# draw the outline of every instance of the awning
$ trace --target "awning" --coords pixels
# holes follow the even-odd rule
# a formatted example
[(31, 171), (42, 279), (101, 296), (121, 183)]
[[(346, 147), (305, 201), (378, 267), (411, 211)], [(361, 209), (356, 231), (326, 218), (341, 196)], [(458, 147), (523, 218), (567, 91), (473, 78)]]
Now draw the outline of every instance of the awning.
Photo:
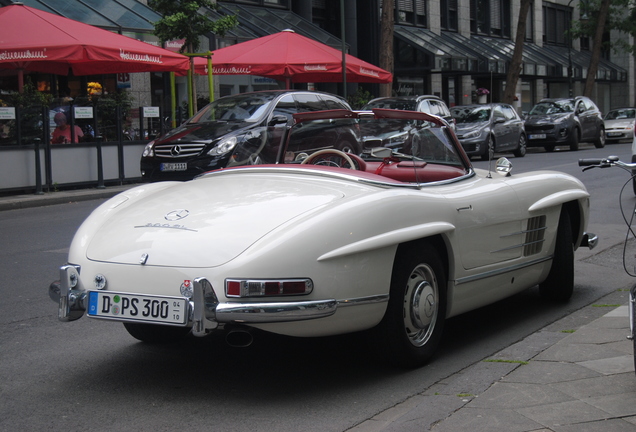
[[(574, 80), (581, 80), (586, 77), (591, 58), (591, 52), (587, 51), (580, 51), (573, 49), (569, 49), (565, 47), (547, 45), (542, 48), (550, 54), (560, 58), (563, 66), (563, 76), (567, 77), (567, 69), (570, 59), (572, 63)], [(601, 58), (599, 62), (596, 79), (600, 81), (627, 81), (627, 71), (623, 68), (605, 59)]]
[[(135, 0), (46, 0), (20, 0), (27, 6), (55, 14), (87, 24), (105, 29), (117, 31), (145, 31), (150, 32), (154, 31), (153, 22), (160, 20), (160, 15), (147, 6)], [(10, 5), (13, 1), (7, 0), (1, 0), (2, 5)]]
[(438, 71), (475, 72), (478, 71), (480, 67), (479, 63), (481, 58), (460, 44), (436, 34), (428, 29), (396, 25), (394, 28), (394, 37), (406, 43), (416, 49), (424, 53), (430, 60), (431, 70)]

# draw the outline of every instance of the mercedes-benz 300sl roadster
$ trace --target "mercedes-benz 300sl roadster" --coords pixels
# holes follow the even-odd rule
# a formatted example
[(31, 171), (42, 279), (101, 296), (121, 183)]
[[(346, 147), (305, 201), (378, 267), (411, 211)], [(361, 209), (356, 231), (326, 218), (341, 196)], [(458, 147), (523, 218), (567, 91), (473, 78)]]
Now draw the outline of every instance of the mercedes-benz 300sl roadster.
[[(541, 297), (564, 302), (573, 294), (574, 252), (579, 246), (593, 247), (597, 237), (586, 232), (590, 196), (580, 181), (564, 173), (548, 171), (511, 174), (511, 164), (502, 157), (491, 171), (474, 169), (446, 120), (423, 113), (377, 109), (372, 111), (335, 110), (295, 114), (292, 124), (286, 125), (275, 119), (234, 146), (234, 160), (258, 160), (253, 156), (265, 152), (276, 157), (277, 164), (232, 167), (207, 173), (189, 181), (146, 184), (133, 188), (103, 203), (82, 224), (71, 243), (68, 262), (60, 268), (60, 280), (50, 284), (49, 294), (59, 305), (59, 320), (72, 321), (85, 315), (90, 319), (121, 322), (132, 336), (146, 342), (165, 342), (191, 334), (202, 337), (218, 331), (246, 334), (258, 330), (297, 337), (317, 337), (365, 331), (391, 362), (408, 367), (420, 366), (430, 358), (441, 339), (445, 320), (538, 285)], [(358, 154), (341, 152), (330, 130), (345, 127), (355, 131), (360, 141)], [(281, 127), (286, 129), (280, 141), (268, 139), (274, 128), (279, 137)]]

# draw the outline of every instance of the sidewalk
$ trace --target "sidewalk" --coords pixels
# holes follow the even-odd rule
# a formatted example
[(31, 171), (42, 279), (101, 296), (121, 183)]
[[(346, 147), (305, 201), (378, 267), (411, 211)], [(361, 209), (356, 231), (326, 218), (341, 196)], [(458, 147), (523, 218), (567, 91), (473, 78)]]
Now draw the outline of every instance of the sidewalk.
[(0, 196), (0, 211), (37, 207), (103, 198), (109, 198), (123, 191), (138, 185), (136, 184), (128, 184), (119, 186), (110, 186), (100, 189), (96, 188), (82, 189), (53, 192), (45, 192), (41, 195), (31, 194), (4, 196)]
[[(636, 379), (631, 341), (625, 338), (629, 333), (628, 292), (626, 287), (554, 323), (490, 357), (437, 383), (421, 393), (347, 431), (350, 432), (407, 432), (414, 431), (453, 432), (461, 431), (482, 432), (575, 432), (619, 432), (636, 431)], [(578, 328), (572, 328), (573, 323), (586, 314), (593, 316), (603, 314)]]

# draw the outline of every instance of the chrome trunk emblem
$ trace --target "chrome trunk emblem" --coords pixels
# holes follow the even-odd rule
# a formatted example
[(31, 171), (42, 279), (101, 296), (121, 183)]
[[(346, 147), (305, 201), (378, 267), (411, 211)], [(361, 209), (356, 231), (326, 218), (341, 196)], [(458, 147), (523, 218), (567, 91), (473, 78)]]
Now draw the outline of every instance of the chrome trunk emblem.
[(183, 219), (189, 215), (189, 211), (185, 209), (178, 209), (170, 212), (165, 215), (164, 218), (169, 221), (175, 221)]

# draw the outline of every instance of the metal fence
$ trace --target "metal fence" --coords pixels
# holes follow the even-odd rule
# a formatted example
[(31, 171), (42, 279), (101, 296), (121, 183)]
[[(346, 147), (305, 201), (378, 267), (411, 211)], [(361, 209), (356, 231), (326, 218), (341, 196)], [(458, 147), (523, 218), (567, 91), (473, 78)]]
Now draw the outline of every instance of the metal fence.
[[(25, 193), (38, 193), (76, 187), (103, 187), (107, 184), (120, 184), (141, 180), (139, 162), (145, 145), (152, 139), (166, 132), (172, 124), (159, 107), (126, 107), (105, 101), (86, 101), (63, 105), (18, 107), (0, 106), (0, 194)], [(56, 113), (64, 113), (72, 131), (78, 130), (79, 139), (69, 139), (66, 144), (53, 143), (51, 139), (56, 126), (54, 120)], [(181, 110), (177, 110), (176, 125), (182, 122)]]

